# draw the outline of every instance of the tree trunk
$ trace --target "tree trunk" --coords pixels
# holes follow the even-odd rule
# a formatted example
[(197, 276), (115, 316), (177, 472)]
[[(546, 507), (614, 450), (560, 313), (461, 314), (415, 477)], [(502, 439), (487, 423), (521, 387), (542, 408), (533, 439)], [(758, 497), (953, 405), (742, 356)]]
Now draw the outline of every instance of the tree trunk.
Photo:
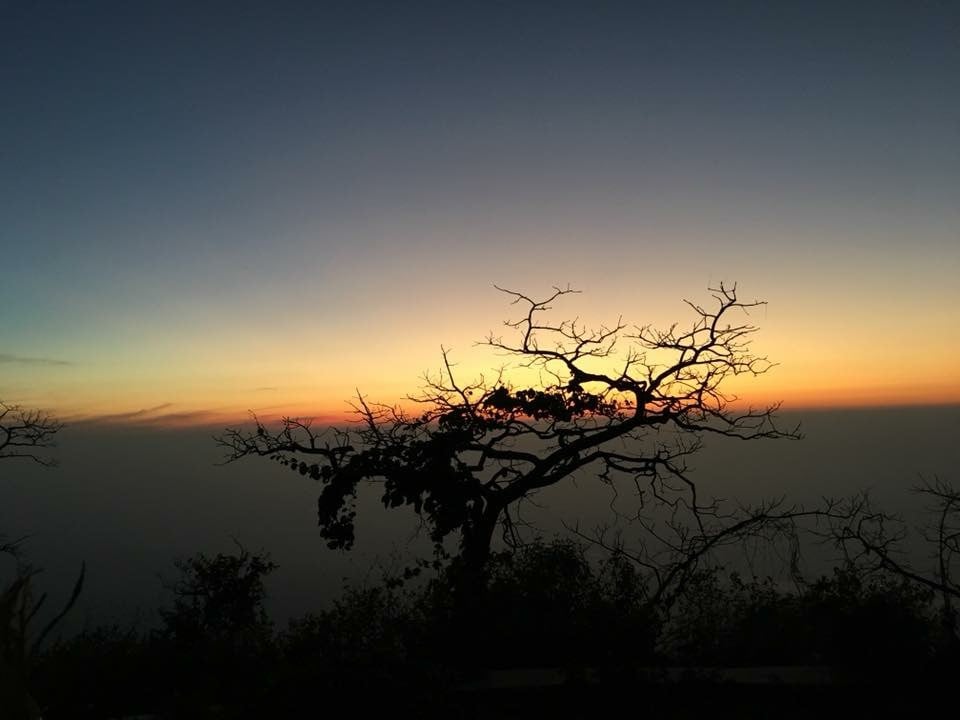
[(456, 654), (460, 656), (462, 668), (469, 671), (482, 671), (487, 664), (487, 648), (490, 639), (489, 634), (491, 619), (487, 617), (486, 594), (492, 540), (502, 508), (487, 504), (478, 515), (478, 519), (469, 530), (462, 535), (461, 555), (454, 564), (451, 578), (452, 584), (456, 635), (461, 646), (457, 648)]
[(490, 557), (492, 540), (502, 508), (498, 505), (492, 504), (488, 502), (478, 514), (478, 519), (472, 528), (463, 535), (462, 554), (464, 581), (468, 588), (481, 595), (486, 583), (487, 565)]

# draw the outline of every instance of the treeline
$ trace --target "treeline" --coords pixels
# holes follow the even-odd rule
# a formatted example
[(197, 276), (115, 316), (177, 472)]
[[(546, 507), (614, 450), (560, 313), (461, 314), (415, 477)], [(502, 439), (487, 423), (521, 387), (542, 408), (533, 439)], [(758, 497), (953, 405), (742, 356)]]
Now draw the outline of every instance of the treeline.
[[(783, 588), (769, 578), (744, 577), (715, 566), (700, 569), (668, 608), (650, 603), (646, 581), (633, 563), (618, 555), (591, 561), (585, 547), (570, 541), (537, 542), (492, 558), (483, 601), (463, 604), (450, 563), (424, 563), (375, 584), (350, 588), (330, 607), (276, 628), (264, 608), (264, 579), (277, 569), (268, 556), (239, 548), (234, 554), (200, 555), (178, 562), (179, 578), (168, 586), (174, 601), (160, 611), (160, 626), (147, 632), (120, 626), (93, 627), (44, 647), (30, 660), (29, 689), (44, 718), (113, 718), (148, 714), (160, 717), (298, 717), (320, 715), (339, 707), (417, 717), (509, 716), (501, 699), (491, 702), (491, 690), (469, 690), (491, 670), (546, 667), (564, 671), (569, 678), (591, 678), (597, 684), (589, 703), (626, 693), (662, 704), (659, 715), (684, 717), (685, 693), (665, 690), (656, 677), (657, 668), (687, 667), (701, 673), (707, 668), (743, 666), (825, 665), (843, 669), (855, 682), (877, 687), (935, 684), (956, 668), (957, 637), (943, 622), (942, 607), (933, 593), (900, 576), (882, 571), (866, 573), (850, 564), (816, 580)], [(520, 702), (516, 713), (532, 712), (525, 702), (563, 714), (566, 688)]]

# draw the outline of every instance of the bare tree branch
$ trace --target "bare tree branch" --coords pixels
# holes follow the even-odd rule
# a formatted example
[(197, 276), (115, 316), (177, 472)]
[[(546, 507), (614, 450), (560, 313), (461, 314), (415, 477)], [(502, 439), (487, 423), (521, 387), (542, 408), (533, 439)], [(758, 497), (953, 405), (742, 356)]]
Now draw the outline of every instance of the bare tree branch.
[(57, 461), (46, 456), (45, 451), (55, 446), (55, 436), (64, 427), (62, 423), (44, 412), (0, 401), (0, 459), (24, 458), (45, 466), (54, 466)]
[(933, 569), (926, 571), (916, 568), (906, 558), (902, 546), (908, 535), (908, 530), (900, 517), (876, 509), (864, 495), (852, 506), (847, 521), (833, 524), (828, 535), (847, 555), (852, 561), (867, 569), (884, 569), (940, 594), (943, 603), (944, 621), (953, 629), (956, 618), (953, 603), (960, 599), (960, 585), (954, 575), (960, 562), (960, 491), (949, 482), (936, 477), (932, 480), (923, 479), (913, 491), (931, 501), (927, 509), (928, 515), (934, 518), (933, 522), (918, 528), (919, 535), (932, 547)]
[(765, 547), (775, 547), (778, 543), (787, 542), (793, 549), (802, 525), (812, 523), (815, 529), (821, 524), (848, 521), (853, 517), (850, 506), (835, 500), (824, 499), (821, 506), (813, 509), (787, 505), (782, 497), (751, 506), (741, 506), (730, 512), (722, 512), (717, 502), (708, 513), (677, 505), (666, 517), (656, 520), (640, 515), (630, 527), (631, 537), (627, 540), (622, 529), (612, 530), (609, 526), (597, 528), (591, 533), (582, 532), (578, 527), (568, 528), (577, 536), (615, 556), (625, 557), (647, 574), (647, 604), (667, 614), (698, 570), (722, 548), (743, 545), (752, 540), (761, 541)]

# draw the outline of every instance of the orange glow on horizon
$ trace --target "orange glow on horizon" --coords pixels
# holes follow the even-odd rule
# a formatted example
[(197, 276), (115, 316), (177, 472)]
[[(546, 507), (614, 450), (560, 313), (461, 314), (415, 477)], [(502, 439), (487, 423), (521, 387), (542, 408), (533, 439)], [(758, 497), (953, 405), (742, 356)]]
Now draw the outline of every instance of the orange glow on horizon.
[[(60, 416), (69, 424), (130, 426), (166, 428), (213, 427), (219, 428), (252, 425), (254, 415), (267, 426), (278, 423), (284, 417), (311, 419), (317, 426), (349, 424), (358, 420), (357, 414), (346, 401), (339, 403), (341, 409), (334, 410), (329, 402), (303, 402), (249, 409), (240, 407), (190, 408), (171, 405), (135, 410), (92, 413), (75, 412)], [(960, 405), (960, 385), (945, 389), (928, 386), (910, 388), (898, 387), (858, 388), (792, 388), (781, 393), (766, 389), (762, 394), (743, 393), (731, 402), (731, 409), (759, 408), (780, 403), (780, 412), (850, 409), (874, 409), (888, 407)], [(405, 399), (393, 401), (379, 400), (371, 396), (370, 402), (396, 406), (411, 415), (422, 413), (423, 406)]]
[[(538, 386), (537, 372), (517, 370), (517, 359), (476, 343), (491, 330), (511, 341), (511, 330), (503, 326), (504, 319), (516, 319), (518, 311), (497, 292), (484, 287), (449, 304), (431, 303), (418, 296), (416, 318), (396, 304), (363, 317), (355, 325), (332, 334), (306, 335), (294, 354), (281, 339), (240, 333), (157, 340), (154, 344), (129, 346), (129, 354), (113, 358), (97, 355), (72, 364), (13, 365), (19, 375), (8, 376), (0, 398), (30, 407), (43, 408), (71, 423), (169, 427), (218, 427), (248, 425), (251, 410), (268, 423), (286, 416), (316, 419), (317, 424), (350, 421), (357, 388), (370, 402), (403, 405), (413, 413), (421, 411), (405, 398), (421, 391), (425, 369), (435, 378), (442, 367), (441, 345), (449, 351), (457, 381), (463, 385), (485, 376), (488, 383), (495, 379), (497, 367), (506, 363), (517, 386)], [(878, 300), (874, 310), (856, 322), (836, 309), (844, 306), (838, 297), (822, 297), (803, 305), (783, 294), (744, 319), (760, 328), (749, 350), (778, 364), (759, 376), (729, 377), (722, 390), (738, 398), (736, 406), (782, 404), (783, 411), (892, 406), (960, 405), (960, 370), (953, 336), (942, 329), (951, 326), (950, 306), (942, 302), (935, 311), (911, 314)], [(611, 309), (621, 311), (628, 328), (647, 321), (655, 327), (688, 326), (692, 315), (679, 299), (644, 303), (650, 292), (628, 295), (615, 283), (557, 301), (551, 320), (576, 318), (593, 329), (611, 321)], [(910, 327), (908, 336), (890, 338), (889, 327)], [(697, 301), (709, 302), (709, 293), (681, 293)], [(743, 293), (744, 298), (778, 295), (760, 291)]]

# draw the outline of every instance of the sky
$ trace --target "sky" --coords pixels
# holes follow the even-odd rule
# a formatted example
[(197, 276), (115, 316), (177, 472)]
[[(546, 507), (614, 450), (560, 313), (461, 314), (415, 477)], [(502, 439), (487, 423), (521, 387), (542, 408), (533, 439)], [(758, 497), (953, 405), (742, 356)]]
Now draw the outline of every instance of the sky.
[(769, 302), (750, 318), (761, 328), (754, 349), (780, 364), (741, 392), (760, 401), (783, 399), (787, 407), (960, 403), (960, 5), (954, 2), (434, 2), (0, 2), (0, 399), (48, 409), (65, 418), (176, 424), (242, 418), (247, 410), (340, 416), (356, 391), (390, 403), (417, 389), (423, 371), (438, 368), (443, 345), (467, 375), (504, 362), (474, 344), (515, 311), (494, 284), (538, 295), (568, 284), (584, 291), (556, 310), (591, 321), (669, 324), (690, 321), (682, 299), (705, 301), (711, 284), (736, 281), (743, 297)]

